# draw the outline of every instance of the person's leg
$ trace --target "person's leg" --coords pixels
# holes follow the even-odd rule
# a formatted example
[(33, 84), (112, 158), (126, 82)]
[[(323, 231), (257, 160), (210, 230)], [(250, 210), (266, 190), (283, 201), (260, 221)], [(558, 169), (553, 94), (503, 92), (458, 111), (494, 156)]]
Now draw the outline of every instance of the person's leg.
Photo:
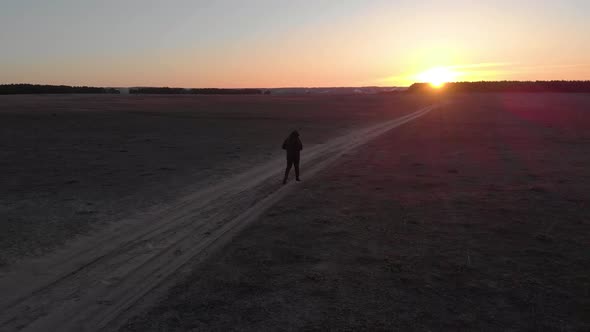
[(288, 176), (293, 163), (293, 161), (289, 159), (287, 161), (287, 165), (285, 171), (283, 183), (284, 185), (287, 182)]
[(299, 174), (300, 174), (299, 165), (299, 158), (298, 158), (294, 160), (294, 165), (296, 177), (296, 181), (300, 181)]

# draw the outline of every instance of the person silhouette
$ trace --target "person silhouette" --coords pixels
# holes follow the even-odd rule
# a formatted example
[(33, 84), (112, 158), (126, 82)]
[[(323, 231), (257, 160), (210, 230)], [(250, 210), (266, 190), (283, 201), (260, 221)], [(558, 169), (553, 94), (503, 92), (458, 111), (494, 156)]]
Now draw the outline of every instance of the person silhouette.
[(296, 181), (300, 181), (299, 174), (300, 151), (303, 149), (302, 143), (299, 137), (299, 133), (295, 130), (284, 140), (282, 147), (282, 149), (286, 150), (287, 164), (283, 180), (283, 184), (286, 184), (291, 167), (294, 166), (295, 169)]

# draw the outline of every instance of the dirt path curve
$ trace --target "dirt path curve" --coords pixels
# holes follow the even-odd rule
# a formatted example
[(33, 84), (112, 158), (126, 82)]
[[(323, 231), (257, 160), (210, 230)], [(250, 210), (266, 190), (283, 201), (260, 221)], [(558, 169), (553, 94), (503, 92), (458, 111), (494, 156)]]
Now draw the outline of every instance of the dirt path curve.
[[(201, 190), (182, 199), (174, 205), (162, 210), (145, 214), (131, 220), (123, 221), (89, 238), (83, 238), (51, 256), (18, 265), (0, 278), (0, 331), (24, 330), (29, 331), (90, 331), (113, 330), (135, 312), (139, 301), (157, 289), (161, 292), (188, 262), (197, 262), (205, 258), (209, 252), (221, 245), (295, 187), (290, 184), (282, 187), (279, 183), (284, 162), (281, 158), (254, 168), (216, 185)], [(325, 143), (306, 149), (302, 160), (303, 176), (307, 179), (333, 162), (343, 154), (396, 127), (413, 120), (431, 111), (435, 106), (430, 106), (396, 119), (354, 131)]]

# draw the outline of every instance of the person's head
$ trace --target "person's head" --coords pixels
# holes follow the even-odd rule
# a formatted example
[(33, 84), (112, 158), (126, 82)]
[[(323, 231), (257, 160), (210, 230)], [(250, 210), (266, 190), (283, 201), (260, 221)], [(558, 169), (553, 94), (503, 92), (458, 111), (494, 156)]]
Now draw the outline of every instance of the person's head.
[(299, 136), (299, 134), (297, 130), (295, 130), (289, 135), (294, 138), (300, 137)]

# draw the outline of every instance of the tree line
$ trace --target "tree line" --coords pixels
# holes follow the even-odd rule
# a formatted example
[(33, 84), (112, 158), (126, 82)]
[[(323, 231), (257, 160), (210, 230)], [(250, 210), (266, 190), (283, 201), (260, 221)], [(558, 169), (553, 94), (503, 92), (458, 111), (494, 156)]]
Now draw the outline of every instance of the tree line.
[[(93, 94), (120, 94), (119, 89), (111, 88), (80, 86), (54, 85), (26, 84), (0, 84), (0, 95), (21, 94), (80, 94), (84, 93)], [(197, 88), (191, 89), (162, 87), (138, 87), (129, 89), (129, 93), (134, 94), (188, 94), (211, 95), (255, 95), (270, 94), (270, 90), (252, 89), (233, 89), (211, 88)]]
[(21, 84), (0, 84), (0, 95), (19, 94), (80, 94), (84, 93), (97, 94), (116, 94), (120, 93), (118, 89), (110, 88), (79, 86), (55, 85)]
[(271, 92), (267, 90), (255, 89), (233, 89), (211, 88), (199, 88), (187, 89), (181, 88), (159, 87), (138, 87), (129, 89), (130, 94), (187, 94), (210, 95), (255, 95), (268, 94)]
[(408, 88), (407, 92), (427, 93), (436, 91), (465, 93), (474, 92), (550, 92), (573, 93), (590, 93), (590, 81), (556, 81), (491, 81), (469, 82), (455, 82), (445, 83), (441, 88), (435, 88), (427, 83), (414, 83)]

